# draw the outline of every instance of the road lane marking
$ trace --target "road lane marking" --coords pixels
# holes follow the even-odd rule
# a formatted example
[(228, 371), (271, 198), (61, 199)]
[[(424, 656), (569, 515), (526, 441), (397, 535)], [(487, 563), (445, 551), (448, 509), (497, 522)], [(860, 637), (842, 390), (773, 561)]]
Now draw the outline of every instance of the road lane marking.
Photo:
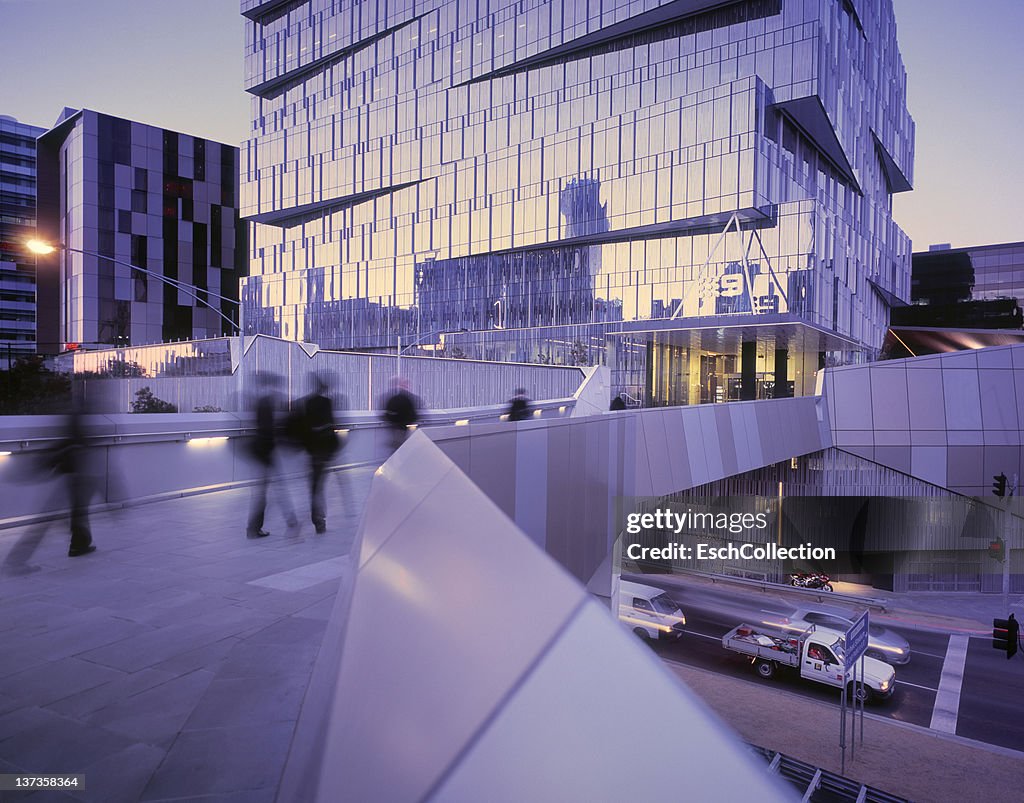
[(948, 645), (929, 728), (946, 733), (955, 734), (958, 716), (958, 710), (969, 641), (967, 636), (951, 635)]
[(910, 686), (937, 693), (938, 689), (931, 687), (921, 685), (902, 680), (897, 679), (896, 683), (899, 686)]
[(927, 652), (915, 649), (911, 649), (911, 654), (922, 655), (940, 659), (944, 660), (946, 656)]

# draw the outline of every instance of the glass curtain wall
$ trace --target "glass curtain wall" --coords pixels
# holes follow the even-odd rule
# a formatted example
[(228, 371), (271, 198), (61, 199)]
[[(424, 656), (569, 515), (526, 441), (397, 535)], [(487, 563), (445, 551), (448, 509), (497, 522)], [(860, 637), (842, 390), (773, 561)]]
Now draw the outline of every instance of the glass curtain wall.
[[(255, 222), (245, 300), (247, 330), (311, 341), (333, 348), (384, 349), (439, 333), (468, 331), (451, 339), (465, 356), (573, 364), (611, 363), (608, 335), (619, 322), (668, 321), (683, 331), (708, 318), (803, 321), (852, 341), (855, 360), (875, 357), (888, 325), (887, 298), (909, 296), (909, 241), (892, 220), (890, 197), (912, 177), (913, 134), (890, 0), (862, 8), (840, 0), (753, 0), (731, 3), (652, 3), (632, 0), (600, 5), (570, 0), (469, 4), (452, 0), (400, 3), (309, 1), (247, 7), (246, 76), (253, 99), (253, 135), (242, 149), (242, 212)], [(715, 377), (735, 372), (723, 362), (708, 369)]]

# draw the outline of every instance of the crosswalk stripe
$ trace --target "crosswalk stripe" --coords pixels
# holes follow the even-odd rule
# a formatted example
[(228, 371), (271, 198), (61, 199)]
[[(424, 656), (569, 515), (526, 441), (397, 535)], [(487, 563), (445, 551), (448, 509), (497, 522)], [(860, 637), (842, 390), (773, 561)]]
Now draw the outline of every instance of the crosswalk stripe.
[(949, 640), (931, 720), (930, 729), (955, 734), (958, 716), (958, 710), (969, 641), (969, 636), (953, 635)]

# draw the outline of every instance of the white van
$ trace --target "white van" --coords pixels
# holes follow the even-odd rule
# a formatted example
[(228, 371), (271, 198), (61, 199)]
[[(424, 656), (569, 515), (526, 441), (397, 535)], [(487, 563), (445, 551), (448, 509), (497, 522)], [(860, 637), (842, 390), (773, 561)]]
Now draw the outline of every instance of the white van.
[(686, 620), (684, 615), (677, 603), (673, 600), (660, 588), (624, 580), (619, 581), (619, 619), (643, 639), (679, 639), (682, 635)]

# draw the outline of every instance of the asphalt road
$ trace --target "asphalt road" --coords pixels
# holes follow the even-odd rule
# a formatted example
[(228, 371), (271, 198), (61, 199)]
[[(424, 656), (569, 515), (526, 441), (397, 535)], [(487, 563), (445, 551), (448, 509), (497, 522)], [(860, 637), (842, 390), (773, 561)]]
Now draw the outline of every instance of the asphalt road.
[[(679, 603), (687, 619), (685, 635), (678, 641), (652, 643), (652, 648), (664, 659), (721, 673), (775, 689), (781, 689), (814, 699), (833, 702), (839, 707), (841, 690), (802, 679), (795, 671), (778, 672), (772, 680), (761, 680), (748, 659), (721, 646), (721, 636), (741, 622), (755, 624), (770, 620), (781, 611), (777, 602), (739, 590), (698, 586), (681, 588), (673, 584), (660, 584), (656, 575), (623, 577), (663, 588)], [(1024, 751), (1024, 654), (1007, 661), (1005, 654), (992, 649), (988, 638), (970, 639), (959, 703), (956, 734), (967, 738)], [(910, 642), (911, 662), (896, 668), (896, 687), (892, 697), (868, 708), (869, 713), (929, 728), (950, 635), (891, 626)], [(1002, 697), (993, 696), (996, 689), (1006, 690)]]
[(1024, 751), (1024, 654), (1020, 653), (1008, 660), (1005, 653), (992, 648), (990, 639), (971, 638), (961, 694), (957, 731), (958, 735)]

